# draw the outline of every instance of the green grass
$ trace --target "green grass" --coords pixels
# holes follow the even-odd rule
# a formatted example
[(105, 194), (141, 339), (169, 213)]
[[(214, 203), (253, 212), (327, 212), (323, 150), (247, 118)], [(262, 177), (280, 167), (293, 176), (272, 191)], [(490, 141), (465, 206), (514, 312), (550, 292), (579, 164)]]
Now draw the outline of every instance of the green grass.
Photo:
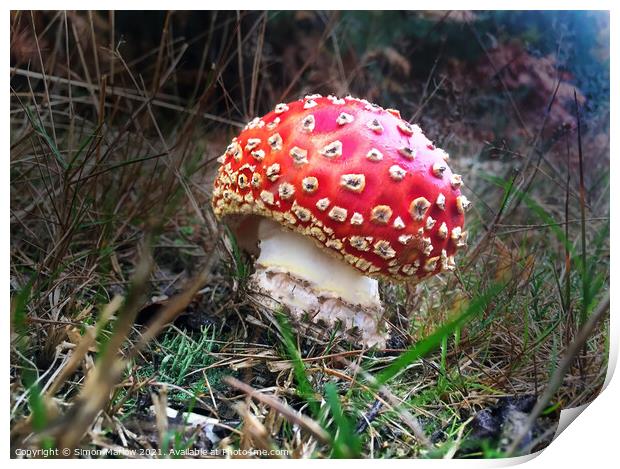
[[(150, 351), (151, 361), (145, 363), (139, 362), (136, 378), (140, 380), (153, 380), (161, 383), (175, 385), (167, 390), (169, 404), (174, 408), (178, 407), (190, 409), (195, 405), (195, 398), (209, 398), (209, 387), (205, 381), (206, 377), (212, 390), (221, 390), (221, 379), (224, 373), (219, 369), (212, 370), (206, 369), (214, 363), (212, 352), (216, 352), (218, 347), (214, 341), (215, 331), (207, 327), (203, 327), (199, 332), (190, 334), (177, 330), (171, 330), (167, 333), (152, 346)], [(132, 403), (137, 403), (135, 398), (128, 401), (127, 405), (130, 409)], [(125, 393), (117, 395), (118, 400), (126, 398)], [(132, 417), (130, 412), (125, 418)]]

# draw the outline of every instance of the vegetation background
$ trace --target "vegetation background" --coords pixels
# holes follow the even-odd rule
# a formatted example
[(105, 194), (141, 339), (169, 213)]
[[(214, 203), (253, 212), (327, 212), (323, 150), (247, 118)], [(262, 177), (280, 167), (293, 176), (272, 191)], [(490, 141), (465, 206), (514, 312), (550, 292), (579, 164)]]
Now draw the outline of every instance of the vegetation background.
[[(107, 457), (153, 457), (196, 456), (189, 450), (237, 450), (245, 456), (404, 458), (502, 457), (540, 450), (552, 440), (560, 410), (594, 400), (607, 374), (609, 291), (609, 15), (605, 12), (486, 12), (482, 11), (374, 12), (271, 12), (14, 11), (11, 15), (11, 153), (11, 277), (11, 451), (41, 448), (108, 449)], [(270, 324), (244, 290), (251, 263), (212, 216), (209, 199), (217, 159), (232, 136), (254, 116), (266, 113), (277, 103), (314, 93), (358, 96), (399, 110), (452, 155), (451, 166), (465, 177), (467, 197), (475, 203), (467, 221), (471, 241), (454, 274), (439, 276), (417, 287), (381, 284), (396, 333), (385, 350), (358, 350), (332, 336), (327, 342), (298, 336), (283, 320)]]

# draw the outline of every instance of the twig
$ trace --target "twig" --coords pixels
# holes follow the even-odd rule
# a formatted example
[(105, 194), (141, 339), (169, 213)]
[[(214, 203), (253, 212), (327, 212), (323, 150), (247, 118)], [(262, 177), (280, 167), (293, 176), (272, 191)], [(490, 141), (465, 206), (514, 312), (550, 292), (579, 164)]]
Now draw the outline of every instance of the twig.
[(99, 113), (99, 102), (94, 92), (94, 90), (98, 88), (97, 86), (93, 84), (81, 44), (80, 38), (74, 22), (72, 20), (71, 24), (71, 28), (79, 58), (82, 66), (87, 83), (92, 86), (89, 90), (95, 111), (98, 116)]
[(592, 314), (584, 325), (575, 339), (568, 348), (563, 358), (558, 367), (553, 374), (545, 391), (535, 406), (521, 432), (515, 439), (507, 452), (508, 456), (513, 455), (521, 442), (525, 437), (537, 419), (545, 409), (562, 383), (564, 377), (570, 368), (576, 356), (577, 356), (598, 323), (609, 309), (610, 301), (610, 296), (608, 291), (606, 295), (597, 308)]
[(99, 62), (98, 51), (97, 52), (98, 47), (94, 28), (93, 15), (92, 10), (88, 10), (88, 15), (91, 37), (92, 46), (93, 50), (93, 61), (95, 66), (95, 70), (97, 81), (101, 87), (101, 75)]
[(164, 51), (166, 40), (168, 33), (170, 18), (172, 13), (169, 10), (166, 14), (162, 28), (159, 47), (155, 64), (155, 70), (153, 79), (152, 84), (151, 95), (155, 95), (159, 89), (160, 83)]
[[(569, 246), (567, 243), (565, 246), (565, 297), (564, 301), (565, 307), (565, 314), (567, 318), (566, 336), (565, 341), (568, 344), (572, 335), (574, 325), (573, 310), (571, 304), (571, 281), (570, 277), (571, 269), (571, 256)], [(565, 237), (567, 241), (569, 238), (569, 225), (568, 221), (569, 213), (569, 200), (570, 178), (570, 147), (567, 139), (566, 143), (567, 151), (567, 174), (566, 185), (565, 208)]]
[(237, 10), (236, 14), (237, 22), (236, 28), (237, 48), (237, 63), (238, 69), (241, 98), (242, 108), (243, 106), (244, 117), (249, 117), (248, 112), (246, 99), (245, 82), (243, 59), (242, 47), (241, 20), (241, 16), (239, 11)]
[(289, 94), (308, 67), (314, 62), (325, 43), (330, 36), (335, 25), (337, 15), (333, 13), (321, 37), (318, 42), (319, 44), (305, 62), (299, 69), (287, 87), (281, 95), (279, 101), (283, 101)]
[(403, 421), (411, 430), (420, 443), (428, 449), (432, 448), (432, 444), (425, 434), (417, 418), (408, 411), (402, 407), (402, 402), (384, 385), (379, 383), (375, 377), (359, 366), (343, 358), (338, 359), (350, 367), (356, 372), (360, 374), (370, 383), (373, 388), (377, 389), (380, 395), (384, 397), (389, 404), (396, 408), (400, 417)]
[[(581, 225), (581, 240), (582, 262), (582, 275), (585, 280), (587, 274), (586, 241), (585, 206), (585, 190), (583, 164), (583, 159), (581, 133), (581, 126), (579, 105), (577, 99), (576, 90), (574, 90), (575, 110), (577, 122), (578, 151), (579, 163), (579, 187), (580, 203)], [(584, 301), (581, 320), (580, 323), (582, 324), (586, 314), (587, 309), (589, 305), (587, 301), (585, 287), (584, 289)]]
[(41, 69), (46, 97), (51, 124), (53, 139), (55, 145), (57, 146), (57, 138), (55, 130), (53, 114), (51, 106), (51, 100), (49, 94), (48, 82), (47, 82), (45, 73), (45, 69), (43, 61), (34, 19), (34, 13), (31, 11), (30, 13), (31, 25), (38, 55), (40, 65)]
[(512, 95), (505, 82), (502, 78), (498, 69), (478, 33), (476, 29), (470, 21), (467, 21), (466, 23), (489, 62), (501, 84), (504, 91), (510, 102), (512, 108), (522, 128), (528, 136), (532, 136), (528, 129)]
[(264, 18), (260, 32), (258, 34), (258, 39), (252, 68), (251, 87), (249, 106), (249, 112), (252, 117), (256, 112), (256, 99), (261, 61), (267, 22), (267, 14), (265, 11), (262, 16)]
[(297, 424), (312, 434), (324, 444), (330, 444), (331, 440), (330, 435), (312, 419), (300, 414), (289, 406), (277, 399), (260, 392), (248, 385), (232, 377), (223, 377), (223, 381), (230, 386), (235, 388), (243, 392), (249, 396), (271, 407), (292, 423)]
[(370, 424), (377, 416), (382, 407), (382, 403), (380, 399), (376, 399), (373, 404), (369, 411), (360, 419), (356, 427), (356, 433), (360, 434), (364, 432), (368, 428)]

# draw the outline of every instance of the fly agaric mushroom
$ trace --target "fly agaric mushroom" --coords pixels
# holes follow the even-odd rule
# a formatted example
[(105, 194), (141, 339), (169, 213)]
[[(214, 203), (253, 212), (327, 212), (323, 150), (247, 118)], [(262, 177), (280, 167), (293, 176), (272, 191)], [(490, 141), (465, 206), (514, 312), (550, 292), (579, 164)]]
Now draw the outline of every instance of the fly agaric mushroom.
[(237, 219), (238, 232), (247, 239), (258, 241), (260, 251), (251, 280), (253, 287), (287, 306), (297, 319), (310, 318), (314, 322), (323, 321), (333, 326), (340, 323), (346, 336), (367, 345), (384, 345), (386, 336), (377, 278), (416, 283), (437, 273), (455, 269), (454, 255), (457, 249), (466, 245), (467, 233), (463, 228), (464, 214), (471, 203), (460, 192), (461, 176), (452, 173), (447, 163), (449, 154), (431, 144), (418, 126), (403, 120), (397, 110), (382, 108), (362, 99), (312, 96), (290, 103), (282, 103), (264, 117), (252, 120), (232, 142), (219, 160), (221, 164), (214, 185), (212, 204), (217, 218)]

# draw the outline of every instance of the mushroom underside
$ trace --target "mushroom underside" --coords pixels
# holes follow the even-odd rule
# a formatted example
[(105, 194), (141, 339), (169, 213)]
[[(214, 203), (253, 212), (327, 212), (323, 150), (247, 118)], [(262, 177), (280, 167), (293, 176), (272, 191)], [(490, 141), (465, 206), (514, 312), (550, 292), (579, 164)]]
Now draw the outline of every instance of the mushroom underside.
[(298, 233), (287, 230), (277, 223), (266, 218), (258, 217), (237, 227), (240, 244), (251, 252), (259, 252), (249, 284), (250, 289), (267, 299), (266, 306), (274, 307), (285, 306), (296, 323), (303, 327), (303, 323), (323, 324), (325, 337), (335, 333), (342, 336), (354, 345), (384, 347), (387, 335), (383, 318), (384, 311), (379, 294), (377, 280), (367, 277), (340, 259), (317, 246), (315, 242)]

